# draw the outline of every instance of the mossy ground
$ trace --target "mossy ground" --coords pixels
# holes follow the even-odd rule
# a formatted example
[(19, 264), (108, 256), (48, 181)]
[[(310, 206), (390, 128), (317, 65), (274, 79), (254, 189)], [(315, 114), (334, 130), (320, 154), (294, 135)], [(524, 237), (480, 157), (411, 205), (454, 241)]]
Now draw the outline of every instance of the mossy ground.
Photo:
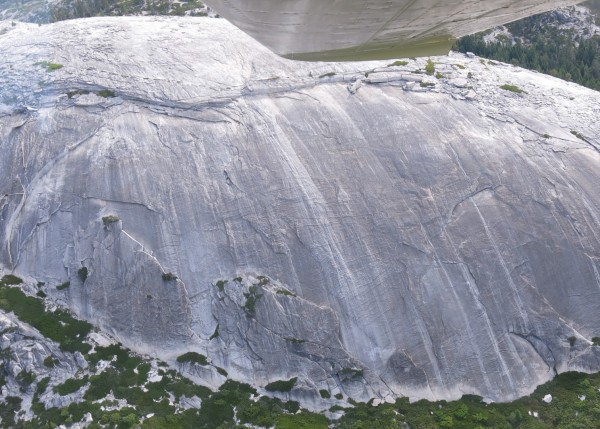
[(13, 312), (22, 321), (31, 325), (40, 331), (42, 335), (59, 343), (62, 350), (70, 352), (81, 351), (79, 352), (86, 353), (91, 349), (90, 345), (82, 341), (92, 329), (92, 325), (88, 323), (74, 318), (65, 310), (57, 310), (53, 312), (47, 311), (41, 299), (28, 296), (22, 292), (19, 288), (13, 287), (8, 287), (11, 283), (7, 282), (5, 276), (0, 283), (0, 308), (8, 312)]
[[(257, 390), (246, 384), (228, 380), (215, 392), (195, 384), (172, 369), (164, 369), (154, 362), (154, 369), (162, 378), (158, 381), (148, 381), (153, 365), (149, 360), (136, 355), (118, 344), (92, 349), (84, 340), (92, 326), (71, 317), (65, 312), (46, 312), (42, 300), (27, 296), (16, 286), (22, 281), (16, 276), (4, 276), (0, 282), (0, 307), (5, 311), (11, 311), (23, 321), (31, 324), (50, 338), (56, 340), (68, 351), (81, 351), (90, 365), (90, 372), (56, 384), (48, 377), (36, 380), (24, 373), (19, 382), (33, 393), (32, 410), (36, 416), (29, 422), (14, 419), (23, 404), (19, 397), (7, 397), (0, 405), (0, 417), (5, 428), (46, 429), (82, 421), (89, 412), (94, 420), (88, 428), (132, 428), (155, 429), (171, 428), (216, 429), (255, 427), (282, 429), (404, 429), (408, 426), (413, 429), (453, 428), (460, 429), (542, 429), (546, 428), (579, 429), (600, 428), (600, 373), (590, 375), (572, 372), (561, 374), (552, 381), (537, 388), (533, 394), (510, 403), (486, 404), (478, 396), (466, 395), (458, 401), (419, 401), (411, 404), (407, 398), (402, 398), (391, 404), (386, 403), (376, 407), (369, 403), (357, 403), (348, 398), (352, 406), (345, 408), (335, 404), (328, 391), (315, 392), (332, 401), (331, 411), (344, 412), (340, 420), (330, 421), (322, 414), (301, 410), (298, 402), (259, 396)], [(66, 396), (83, 388), (83, 402), (72, 403), (66, 407), (46, 409), (40, 398), (51, 386), (55, 393)], [(270, 390), (281, 392), (294, 391), (297, 379), (271, 383)], [(201, 408), (184, 410), (180, 402), (183, 398), (201, 398)], [(184, 362), (204, 360), (204, 356), (196, 353), (185, 355)], [(116, 401), (106, 399), (111, 392), (117, 400), (126, 401), (119, 410)], [(4, 371), (5, 361), (0, 366), (0, 386), (5, 383)], [(549, 405), (541, 399), (547, 394), (553, 395)], [(111, 362), (101, 370), (97, 366), (100, 361)], [(346, 369), (345, 375), (354, 375), (358, 370)], [(340, 401), (344, 396), (338, 393), (334, 397)]]

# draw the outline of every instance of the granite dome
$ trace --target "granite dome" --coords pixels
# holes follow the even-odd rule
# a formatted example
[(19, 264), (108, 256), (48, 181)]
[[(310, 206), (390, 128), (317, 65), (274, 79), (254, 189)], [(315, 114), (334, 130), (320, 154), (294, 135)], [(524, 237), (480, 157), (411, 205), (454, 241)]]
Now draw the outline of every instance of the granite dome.
[[(136, 350), (171, 360), (190, 349), (204, 354), (235, 378), (261, 387), (272, 381), (299, 377), (291, 396), (316, 409), (323, 404), (317, 389), (340, 391), (357, 400), (403, 396), (448, 399), (472, 392), (493, 400), (507, 400), (528, 393), (538, 384), (565, 370), (599, 371), (600, 352), (589, 339), (600, 334), (600, 139), (600, 97), (597, 92), (530, 71), (456, 54), (432, 59), (435, 75), (426, 74), (427, 60), (359, 63), (297, 63), (276, 56), (222, 19), (96, 18), (41, 26), (3, 23), (7, 31), (0, 38), (0, 262), (5, 270), (52, 284), (71, 280), (71, 287), (49, 296)], [(206, 384), (217, 385), (225, 379), (217, 374), (197, 374)], [(90, 271), (83, 284), (76, 273), (84, 266)]]

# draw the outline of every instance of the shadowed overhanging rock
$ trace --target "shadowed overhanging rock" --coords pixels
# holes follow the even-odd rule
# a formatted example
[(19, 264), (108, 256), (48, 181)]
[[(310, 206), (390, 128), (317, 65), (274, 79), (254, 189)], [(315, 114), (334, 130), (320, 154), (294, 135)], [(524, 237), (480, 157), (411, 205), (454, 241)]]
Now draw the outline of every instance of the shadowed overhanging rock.
[(581, 2), (576, 0), (546, 0), (541, 2), (536, 0), (372, 0), (298, 0), (292, 1), (270, 0), (208, 0), (209, 4), (230, 21), (280, 55), (297, 60), (320, 61), (341, 61), (378, 60), (399, 57), (410, 57), (447, 54), (456, 38), (471, 34), (547, 11)]
[[(0, 136), (0, 260), (5, 268), (55, 285), (70, 279), (71, 286), (50, 295), (136, 350), (171, 360), (190, 349), (206, 355), (234, 378), (258, 385), (298, 377), (296, 388), (288, 396), (312, 407), (328, 407), (317, 391), (324, 388), (358, 399), (392, 396), (455, 398), (464, 393), (476, 393), (494, 400), (507, 400), (529, 392), (538, 384), (567, 369), (594, 371), (600, 368), (599, 351), (588, 340), (599, 333), (600, 279), (600, 212), (599, 93), (508, 65), (495, 65), (458, 55), (433, 59), (439, 79), (425, 75), (425, 60), (402, 63), (297, 63), (279, 58), (227, 23), (214, 19), (108, 18), (64, 22), (42, 27), (20, 24), (1, 36)], [(519, 94), (498, 88), (506, 82), (527, 92)], [(64, 66), (52, 72), (40, 65), (43, 60)], [(90, 271), (84, 282), (76, 274), (83, 265)]]

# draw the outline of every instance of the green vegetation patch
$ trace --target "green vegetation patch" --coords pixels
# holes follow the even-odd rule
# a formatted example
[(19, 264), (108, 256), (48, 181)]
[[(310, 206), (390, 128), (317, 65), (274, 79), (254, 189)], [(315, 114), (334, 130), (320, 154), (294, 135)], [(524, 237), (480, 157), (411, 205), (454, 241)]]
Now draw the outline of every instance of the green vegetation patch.
[[(195, 384), (171, 370), (163, 371), (163, 380), (146, 384), (146, 392), (139, 385), (144, 382), (143, 377), (136, 379), (133, 370), (109, 368), (99, 375), (90, 377), (90, 387), (85, 395), (85, 401), (62, 408), (45, 409), (38, 399), (48, 385), (48, 379), (41, 380), (37, 387), (32, 408), (37, 415), (27, 428), (47, 428), (82, 421), (86, 413), (90, 412), (95, 422), (101, 425), (92, 427), (164, 429), (181, 428), (205, 429), (253, 427), (288, 429), (362, 429), (371, 428), (392, 429), (411, 428), (432, 429), (445, 428), (468, 429), (494, 428), (505, 429), (541, 429), (552, 428), (585, 429), (597, 427), (600, 404), (600, 374), (565, 373), (535, 391), (532, 395), (510, 403), (485, 404), (480, 396), (464, 395), (459, 401), (419, 401), (411, 404), (407, 398), (402, 398), (391, 404), (385, 403), (376, 407), (370, 403), (358, 403), (349, 399), (353, 407), (348, 408), (333, 406), (330, 411), (344, 413), (340, 420), (330, 421), (323, 415), (300, 410), (298, 402), (266, 397), (256, 398), (257, 392), (252, 386), (227, 380), (216, 393)], [(171, 394), (178, 402), (184, 396), (188, 398), (196, 396), (202, 400), (201, 409), (178, 410), (167, 399)], [(117, 346), (96, 351), (99, 355), (127, 362), (127, 351)], [(128, 405), (120, 410), (106, 411), (103, 407), (114, 407), (116, 402), (103, 400), (111, 390), (117, 399), (126, 400)], [(7, 400), (9, 410), (13, 413), (20, 409), (20, 400)], [(554, 398), (549, 405), (541, 400), (549, 392)], [(320, 390), (321, 397), (330, 398), (329, 390)], [(7, 416), (4, 403), (0, 410), (2, 417)], [(80, 382), (66, 381), (73, 384), (68, 390), (73, 390)], [(135, 368), (140, 372), (147, 363), (143, 362)], [(149, 414), (154, 415), (140, 423), (142, 418)], [(275, 382), (291, 384), (292, 380)], [(334, 398), (343, 399), (339, 392)]]
[(331, 398), (331, 395), (329, 391), (324, 389), (320, 389), (322, 390), (319, 390), (319, 393), (322, 398), (327, 399)]
[(88, 268), (84, 266), (85, 267), (81, 267), (78, 271), (78, 275), (79, 279), (83, 282), (85, 282), (88, 276)]
[(255, 309), (256, 303), (263, 295), (258, 292), (258, 285), (251, 285), (248, 292), (243, 294), (246, 299), (245, 303), (242, 307), (246, 313), (248, 317), (255, 317)]
[(90, 91), (86, 90), (75, 90), (73, 91), (68, 91), (66, 94), (69, 99), (71, 99), (76, 96), (79, 95), (85, 95), (90, 93)]
[(130, 405), (142, 405), (143, 401), (152, 402), (153, 398), (146, 394), (138, 387), (147, 381), (148, 372), (144, 367), (124, 368), (119, 368), (109, 367), (99, 374), (90, 376), (89, 379), (90, 385), (84, 396), (84, 399), (92, 401), (103, 399), (112, 391), (116, 398), (127, 400)]
[(90, 364), (95, 365), (101, 360), (112, 362), (112, 366), (118, 369), (132, 369), (143, 363), (143, 359), (133, 354), (119, 344), (112, 344), (107, 346), (98, 346), (94, 349), (94, 353), (89, 354), (86, 358)]
[(24, 391), (35, 381), (35, 375), (34, 373), (30, 371), (22, 370), (16, 377), (17, 382), (21, 385), (21, 390)]
[(359, 379), (363, 377), (363, 370), (359, 369), (349, 368), (343, 368), (338, 374), (338, 375), (343, 382), (348, 381), (354, 381)]
[(16, 285), (24, 283), (22, 279), (16, 276), (11, 274), (6, 274), (8, 275), (3, 276), (1, 280), (0, 281), (0, 286)]
[(105, 227), (107, 227), (114, 223), (115, 223), (119, 222), (120, 218), (114, 215), (110, 215), (102, 217), (102, 220)]
[(86, 385), (88, 381), (88, 377), (84, 377), (80, 379), (72, 378), (68, 379), (64, 382), (54, 387), (53, 390), (54, 392), (60, 394), (58, 395), (64, 396), (73, 393), (77, 391), (82, 387)]
[[(201, 388), (205, 391), (191, 391), (187, 390), (176, 397), (183, 395), (187, 397), (197, 396), (203, 399), (201, 410), (190, 409), (181, 413), (168, 415), (162, 413), (146, 420), (141, 427), (146, 429), (171, 428), (192, 428), (196, 429), (229, 428), (237, 427), (234, 423), (234, 406), (238, 408), (238, 419), (245, 420), (240, 415), (240, 411), (251, 402), (249, 396), (257, 393), (250, 386), (228, 381), (223, 384), (218, 392), (211, 393), (207, 388)], [(151, 392), (160, 391), (160, 392), (171, 391), (171, 385), (163, 380), (164, 385), (156, 388), (151, 386)], [(195, 386), (184, 383), (182, 385), (198, 388), (201, 386)]]
[(585, 137), (579, 132), (575, 130), (571, 130), (571, 134), (578, 138), (579, 139), (583, 141), (587, 141)]
[(283, 402), (275, 398), (262, 397), (255, 401), (250, 398), (257, 395), (256, 390), (248, 385), (229, 380), (220, 387), (219, 392), (215, 392), (205, 403), (211, 404), (207, 413), (201, 411), (200, 416), (204, 419), (208, 419), (212, 414), (211, 421), (217, 421), (221, 424), (224, 423), (226, 427), (238, 427), (233, 425), (230, 419), (230, 411), (235, 407), (237, 411), (237, 417), (243, 425), (252, 425), (260, 427), (277, 427), (278, 422), (281, 417), (290, 413), (295, 413), (300, 409), (298, 402), (292, 401)]
[(115, 91), (106, 89), (102, 89), (104, 90), (97, 91), (96, 94), (101, 97), (107, 98), (111, 98), (116, 97)]
[(52, 356), (50, 355), (46, 357), (43, 362), (46, 367), (49, 368), (53, 368), (59, 364), (60, 362)]
[[(178, 3), (171, 3), (172, 8), (168, 15), (184, 16), (186, 12), (195, 9), (202, 7), (202, 3), (195, 1), (184, 2)], [(191, 12), (189, 16), (206, 16), (208, 13), (201, 11), (197, 12)]]
[(293, 293), (285, 289), (278, 289), (276, 292), (276, 294), (284, 295), (285, 296), (296, 297), (296, 294)]
[(208, 365), (209, 363), (206, 356), (202, 354), (195, 352), (188, 352), (182, 355), (181, 355), (176, 359), (178, 363), (191, 363), (198, 364), (204, 366)]
[(60, 21), (70, 19), (98, 16), (152, 15), (160, 15), (181, 16), (185, 15), (194, 16), (206, 16), (207, 13), (202, 2), (195, 0), (187, 1), (183, 0), (177, 3), (172, 2), (168, 0), (124, 0), (101, 1), (95, 0), (78, 0), (75, 2), (51, 2), (46, 5), (49, 13), (50, 22)]
[[(329, 422), (324, 415), (304, 411), (298, 414), (284, 414), (280, 416), (275, 427), (277, 429), (327, 429)], [(363, 427), (380, 428), (384, 428), (381, 426), (371, 425), (365, 421), (366, 425), (360, 426), (354, 426), (357, 428)]]
[(504, 84), (500, 86), (499, 87), (499, 88), (504, 90), (519, 94), (522, 93), (526, 93), (526, 91), (522, 90), (522, 89), (515, 85), (508, 84)]
[(426, 64), (425, 69), (426, 74), (431, 76), (434, 75), (435, 71), (435, 65), (431, 59), (428, 59)]
[(42, 61), (42, 62), (35, 63), (35, 64), (45, 68), (47, 72), (52, 72), (59, 69), (63, 68), (63, 65), (61, 64), (46, 61)]
[(272, 392), (290, 392), (295, 385), (297, 381), (297, 376), (289, 380), (280, 380), (270, 383), (265, 386), (265, 390)]
[(270, 279), (268, 277), (264, 276), (258, 276), (257, 278), (259, 281), (258, 286), (263, 286), (269, 283)]
[(472, 52), (479, 56), (541, 72), (569, 81), (573, 81), (593, 89), (600, 90), (600, 34), (592, 37), (581, 36), (571, 30), (562, 30), (553, 25), (548, 25), (548, 14), (539, 14), (506, 25), (514, 37), (514, 41), (501, 37), (499, 41), (491, 42), (484, 40), (484, 32), (460, 38), (455, 44), (453, 49), (464, 53)]
[(398, 60), (392, 63), (387, 65), (387, 67), (401, 66), (405, 66), (408, 65), (408, 62), (403, 60)]
[(15, 417), (21, 408), (22, 399), (18, 397), (8, 396), (4, 399), (4, 403), (0, 407), (0, 417), (3, 426), (9, 428), (15, 426)]
[[(159, 369), (162, 379), (157, 382), (147, 382), (151, 364), (115, 343), (105, 347), (98, 346), (86, 357), (92, 368), (100, 361), (109, 361), (110, 365), (99, 374), (69, 379), (52, 388), (57, 394), (66, 395), (77, 391), (89, 383), (82, 402), (73, 403), (61, 408), (45, 408), (39, 398), (48, 388), (51, 379), (47, 377), (36, 382), (33, 372), (22, 371), (17, 377), (22, 390), (34, 390), (31, 409), (35, 415), (31, 421), (15, 421), (21, 407), (21, 398), (7, 397), (0, 405), (1, 426), (28, 429), (51, 428), (83, 421), (88, 412), (94, 420), (87, 428), (132, 428), (161, 429), (184, 428), (205, 429), (253, 427), (284, 429), (355, 429), (366, 428), (397, 429), (409, 427), (415, 429), (455, 428), (460, 429), (544, 429), (549, 428), (580, 429), (597, 428), (600, 420), (600, 374), (564, 373), (545, 385), (538, 387), (533, 394), (510, 403), (485, 404), (480, 396), (464, 395), (459, 401), (419, 401), (411, 404), (406, 397), (374, 407), (371, 403), (358, 403), (348, 398), (353, 407), (333, 406), (330, 411), (344, 413), (340, 420), (330, 421), (323, 415), (301, 410), (298, 402), (258, 396), (256, 389), (248, 385), (227, 380), (216, 393), (197, 385), (173, 370)], [(39, 299), (24, 295), (20, 289), (8, 285), (20, 284), (21, 279), (4, 276), (0, 282), (0, 307), (6, 311), (14, 311), (16, 316), (43, 332), (47, 329), (81, 342), (89, 331), (53, 331), (53, 329), (67, 329), (71, 322), (67, 313), (48, 313)], [(269, 383), (265, 390), (272, 392), (289, 392), (296, 386), (297, 378)], [(170, 404), (169, 397), (179, 401), (184, 397), (202, 399), (201, 408), (184, 410)], [(181, 362), (208, 362), (205, 356), (191, 351), (177, 359)], [(362, 376), (362, 369), (344, 368), (337, 375), (351, 380)], [(107, 401), (106, 397), (111, 391), (117, 400), (126, 400), (126, 406), (115, 410), (116, 400)], [(49, 355), (43, 362), (48, 368), (58, 363)], [(323, 399), (330, 399), (332, 393), (323, 389), (318, 392)], [(549, 393), (554, 397), (549, 405), (541, 399)], [(600, 337), (592, 337), (593, 344), (600, 347)], [(0, 380), (6, 370), (0, 362)], [(215, 367), (220, 374), (227, 376), (225, 370)], [(344, 396), (338, 392), (334, 397), (340, 401)], [(573, 336), (564, 340), (574, 345)]]
[(175, 276), (172, 272), (162, 273), (162, 280), (166, 282), (174, 281), (177, 280), (177, 276)]
[[(561, 374), (550, 382), (538, 387), (533, 394), (510, 403), (497, 403), (487, 404), (483, 402), (481, 397), (473, 395), (464, 395), (460, 400), (451, 402), (443, 401), (431, 402), (424, 400), (412, 403), (406, 398), (400, 398), (393, 404), (382, 404), (376, 407), (369, 403), (355, 403), (354, 408), (346, 408), (343, 417), (335, 423), (334, 427), (338, 429), (352, 429), (368, 422), (368, 427), (379, 428), (400, 428), (406, 425), (412, 428), (446, 428), (469, 429), (477, 428), (536, 429), (559, 428), (592, 428), (597, 427), (600, 405), (600, 374), (589, 375), (571, 372)], [(549, 405), (541, 400), (546, 394), (552, 394), (553, 400)], [(533, 416), (534, 411), (539, 417)]]
[(216, 282), (215, 285), (218, 289), (220, 292), (224, 292), (225, 285), (229, 282), (226, 280), (220, 280)]
[(58, 290), (62, 290), (66, 289), (70, 287), (70, 281), (67, 281), (61, 284), (56, 286), (57, 291)]
[(46, 337), (59, 343), (61, 350), (71, 352), (79, 351), (82, 353), (86, 353), (91, 349), (91, 345), (82, 342), (91, 330), (92, 326), (86, 322), (75, 319), (66, 310), (58, 310), (51, 312), (46, 310), (41, 299), (27, 296), (18, 288), (5, 286), (4, 278), (0, 285), (0, 308), (8, 312), (12, 311), (20, 320), (31, 325), (40, 331), (40, 333)]
[(219, 333), (219, 324), (217, 324), (214, 332), (213, 333), (209, 338), (209, 340), (212, 340), (218, 338), (220, 334)]
[(284, 411), (284, 406), (282, 402), (273, 398), (261, 397), (257, 402), (248, 401), (249, 395), (244, 395), (238, 414), (241, 422), (247, 424), (251, 424), (262, 427), (273, 427), (276, 423), (279, 417)]
[(50, 377), (46, 377), (41, 380), (38, 383), (35, 390), (33, 398), (33, 402), (34, 402), (38, 401), (39, 397), (40, 396), (45, 392), (48, 386), (50, 381)]

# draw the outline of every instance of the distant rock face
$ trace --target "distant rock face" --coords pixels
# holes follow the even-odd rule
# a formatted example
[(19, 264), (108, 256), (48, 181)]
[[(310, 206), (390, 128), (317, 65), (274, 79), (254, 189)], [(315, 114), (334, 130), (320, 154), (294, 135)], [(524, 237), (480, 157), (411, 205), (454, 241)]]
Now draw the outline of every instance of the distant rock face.
[(290, 2), (275, 0), (207, 0), (211, 7), (240, 28), (279, 54), (287, 58), (314, 61), (378, 60), (400, 56), (410, 57), (447, 54), (456, 38), (485, 30), (530, 16), (581, 2), (581, 0), (522, 0), (517, 2), (510, 0), (425, 0), (349, 0), (339, 1), (305, 0)]
[[(10, 25), (0, 39), (0, 257), (3, 268), (56, 285), (70, 280), (70, 288), (49, 291), (50, 299), (64, 304), (136, 350), (171, 360), (190, 349), (206, 355), (234, 378), (258, 385), (299, 377), (294, 391), (285, 395), (316, 408), (326, 406), (318, 388), (359, 400), (400, 396), (449, 398), (472, 392), (494, 400), (507, 400), (532, 391), (534, 386), (565, 370), (600, 371), (600, 347), (591, 347), (590, 337), (600, 334), (600, 124), (600, 94), (544, 75), (460, 55), (433, 59), (433, 75), (426, 75), (426, 60), (386, 63), (297, 63), (279, 58), (224, 21), (157, 18), (109, 18), (63, 22), (47, 26)], [(86, 266), (87, 278), (77, 273)]]

